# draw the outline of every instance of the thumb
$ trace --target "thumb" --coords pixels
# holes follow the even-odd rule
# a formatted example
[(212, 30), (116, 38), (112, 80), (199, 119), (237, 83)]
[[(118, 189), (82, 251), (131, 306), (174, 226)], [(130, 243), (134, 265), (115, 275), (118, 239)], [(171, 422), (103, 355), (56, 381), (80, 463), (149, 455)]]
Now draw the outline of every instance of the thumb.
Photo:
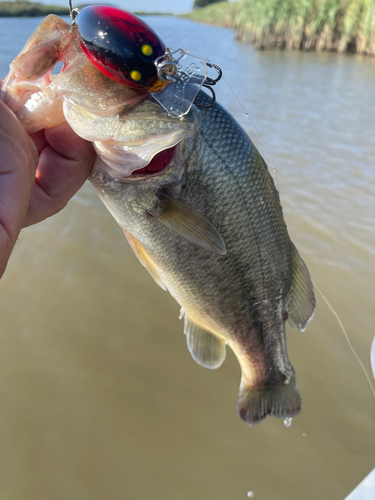
[(0, 277), (4, 272), (10, 255), (24, 222), (35, 177), (35, 173), (38, 161), (38, 154), (32, 141), (16, 117), (4, 103), (0, 101)]

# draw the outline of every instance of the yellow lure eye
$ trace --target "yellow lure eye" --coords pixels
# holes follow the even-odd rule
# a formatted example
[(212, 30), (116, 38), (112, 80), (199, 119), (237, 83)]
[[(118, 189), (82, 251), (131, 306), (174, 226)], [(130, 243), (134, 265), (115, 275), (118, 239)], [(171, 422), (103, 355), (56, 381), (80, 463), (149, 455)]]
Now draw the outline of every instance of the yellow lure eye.
[(153, 54), (153, 50), (151, 46), (148, 44), (143, 44), (141, 48), (141, 52), (146, 56), (151, 56)]
[(136, 70), (132, 70), (130, 73), (130, 78), (131, 76), (132, 80), (136, 81), (140, 81), (142, 78), (142, 76), (140, 72)]

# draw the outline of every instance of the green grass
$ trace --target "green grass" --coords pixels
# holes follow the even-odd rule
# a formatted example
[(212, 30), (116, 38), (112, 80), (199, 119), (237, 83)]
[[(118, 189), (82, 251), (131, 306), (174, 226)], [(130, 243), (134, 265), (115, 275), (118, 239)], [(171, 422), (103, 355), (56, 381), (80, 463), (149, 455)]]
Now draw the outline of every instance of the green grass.
[(0, 17), (32, 17), (45, 16), (49, 14), (64, 15), (69, 15), (69, 8), (57, 6), (40, 4), (41, 3), (34, 3), (26, 1), (0, 1)]
[(341, 52), (350, 52), (362, 54), (375, 55), (375, 0), (243, 0), (239, 2), (229, 3), (223, 2), (197, 10), (187, 15), (191, 19), (202, 22), (235, 28), (236, 32), (236, 38), (242, 41), (251, 42), (257, 49), (269, 49), (273, 48), (311, 50), (325, 50)]
[(187, 17), (193, 20), (200, 22), (228, 27), (235, 27), (237, 23), (238, 17), (243, 6), (243, 2), (220, 2), (203, 8), (195, 10), (190, 13), (181, 15), (181, 17)]

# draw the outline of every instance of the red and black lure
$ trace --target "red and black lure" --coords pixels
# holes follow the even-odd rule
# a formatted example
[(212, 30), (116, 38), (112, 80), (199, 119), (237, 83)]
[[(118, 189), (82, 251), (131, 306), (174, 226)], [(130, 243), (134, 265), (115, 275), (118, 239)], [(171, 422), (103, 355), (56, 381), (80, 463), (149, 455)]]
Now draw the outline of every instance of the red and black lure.
[(114, 7), (102, 5), (96, 5), (73, 11), (75, 13), (73, 21), (78, 40), (83, 51), (93, 65), (108, 77), (131, 88), (147, 90), (153, 92), (159, 90), (167, 85), (167, 81), (160, 80), (155, 62), (164, 56), (167, 58), (167, 53), (165, 45), (155, 32), (137, 16)]
[[(74, 30), (81, 48), (85, 55), (97, 69), (110, 78), (129, 87), (154, 93), (161, 91), (172, 82), (178, 85), (181, 80), (181, 87), (192, 77), (186, 75), (179, 65), (179, 60), (188, 52), (179, 49), (180, 59), (175, 60), (170, 50), (166, 48), (163, 42), (153, 30), (138, 17), (130, 13), (114, 7), (105, 5), (98, 5), (85, 7), (81, 10), (72, 8), (71, 0), (69, 0), (70, 9)], [(208, 108), (215, 102), (215, 94), (212, 88), (221, 78), (221, 68), (205, 61), (206, 66), (215, 68), (218, 74), (217, 79), (203, 77), (200, 85), (207, 88), (211, 91), (213, 99)], [(182, 116), (190, 108), (191, 104), (182, 113), (175, 116)]]

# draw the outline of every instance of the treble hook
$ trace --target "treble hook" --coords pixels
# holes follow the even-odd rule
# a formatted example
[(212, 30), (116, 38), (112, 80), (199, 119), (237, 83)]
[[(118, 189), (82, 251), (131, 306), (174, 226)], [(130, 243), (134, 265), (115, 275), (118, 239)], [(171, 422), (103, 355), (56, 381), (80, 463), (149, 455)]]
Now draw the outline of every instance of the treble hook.
[(204, 106), (202, 105), (197, 104), (196, 106), (200, 109), (207, 109), (211, 107), (212, 107), (216, 100), (216, 95), (212, 86), (216, 85), (216, 84), (222, 77), (222, 72), (221, 68), (217, 65), (207, 62), (207, 66), (211, 68), (213, 68), (217, 71), (218, 75), (216, 79), (213, 79), (209, 77), (206, 78), (203, 84), (203, 88), (204, 87), (211, 91), (212, 96), (212, 100), (209, 104)]
[(207, 62), (207, 66), (211, 68), (213, 67), (216, 71), (217, 71), (218, 75), (216, 79), (214, 79), (207, 77), (205, 81), (205, 84), (211, 85), (215, 85), (222, 77), (222, 72), (221, 68), (217, 65)]
[(213, 106), (213, 105), (216, 101), (216, 95), (213, 88), (211, 86), (204, 84), (203, 83), (203, 87), (207, 88), (212, 94), (212, 101), (207, 105), (203, 105), (197, 104), (196, 107), (200, 109), (207, 109)]

